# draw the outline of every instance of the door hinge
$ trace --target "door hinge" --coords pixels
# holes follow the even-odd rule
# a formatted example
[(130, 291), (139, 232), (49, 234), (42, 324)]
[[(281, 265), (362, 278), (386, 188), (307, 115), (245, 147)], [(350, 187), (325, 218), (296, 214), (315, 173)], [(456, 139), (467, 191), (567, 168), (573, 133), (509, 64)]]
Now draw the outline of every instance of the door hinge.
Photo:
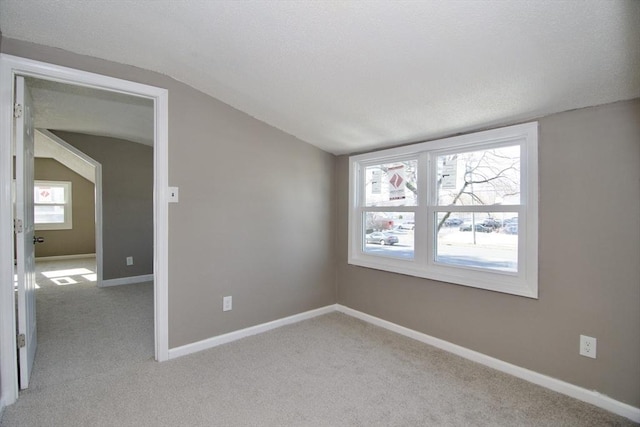
[(14, 229), (15, 233), (22, 233), (23, 231), (23, 221), (20, 219), (14, 219)]
[(22, 117), (23, 111), (23, 106), (20, 104), (15, 104), (14, 107), (14, 116), (15, 118), (19, 118)]
[(26, 339), (25, 334), (19, 334), (17, 337), (17, 344), (18, 348), (22, 348), (26, 346)]

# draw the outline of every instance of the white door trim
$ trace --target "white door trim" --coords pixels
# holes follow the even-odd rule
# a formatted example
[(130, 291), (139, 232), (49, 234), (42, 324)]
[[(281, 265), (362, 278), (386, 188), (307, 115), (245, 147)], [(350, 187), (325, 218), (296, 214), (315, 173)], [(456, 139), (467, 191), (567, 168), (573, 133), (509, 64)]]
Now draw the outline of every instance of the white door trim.
[(12, 168), (14, 77), (20, 75), (112, 91), (148, 98), (154, 101), (154, 269), (155, 359), (159, 361), (168, 360), (168, 174), (168, 91), (164, 89), (10, 55), (0, 54), (0, 327), (0, 408), (15, 402), (18, 397), (18, 374), (17, 370), (13, 279), (13, 218), (11, 192)]

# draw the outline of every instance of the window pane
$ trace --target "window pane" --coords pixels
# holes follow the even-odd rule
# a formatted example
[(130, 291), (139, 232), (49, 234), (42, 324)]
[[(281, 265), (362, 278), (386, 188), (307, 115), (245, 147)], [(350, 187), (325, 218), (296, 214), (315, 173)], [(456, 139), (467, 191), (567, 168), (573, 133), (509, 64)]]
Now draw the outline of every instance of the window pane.
[(518, 215), (514, 212), (502, 212), (494, 215), (486, 213), (454, 212), (439, 212), (435, 217), (435, 226), (437, 230), (435, 262), (453, 265), (487, 269), (516, 273), (518, 269)]
[(437, 205), (490, 205), (494, 204), (513, 205), (520, 205), (520, 145), (468, 152), (463, 152), (437, 156)]
[(417, 206), (417, 160), (410, 160), (408, 161), (390, 163), (366, 167), (365, 172), (365, 206)]
[(414, 218), (414, 213), (400, 212), (365, 212), (364, 217), (365, 224), (363, 228), (364, 234), (362, 237), (363, 245), (363, 251), (370, 255), (378, 255), (387, 256), (404, 259), (414, 259), (414, 231), (415, 227)]
[(52, 223), (61, 224), (65, 222), (65, 210), (64, 206), (50, 205), (35, 205), (34, 208), (34, 220), (35, 224), (39, 224)]
[(65, 188), (62, 186), (44, 186), (36, 185), (34, 188), (34, 201), (41, 204), (46, 203), (52, 203), (61, 204), (65, 203)]

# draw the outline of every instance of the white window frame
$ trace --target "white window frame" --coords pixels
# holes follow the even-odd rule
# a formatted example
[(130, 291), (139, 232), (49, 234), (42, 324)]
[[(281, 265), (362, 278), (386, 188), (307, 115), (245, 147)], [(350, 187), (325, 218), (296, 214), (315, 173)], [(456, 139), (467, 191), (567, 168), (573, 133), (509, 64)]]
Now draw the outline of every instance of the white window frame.
[(34, 210), (36, 206), (64, 206), (64, 223), (34, 223), (35, 230), (65, 230), (73, 228), (72, 219), (72, 182), (67, 181), (34, 180), (34, 187), (41, 186), (64, 187), (65, 197), (64, 203), (36, 203), (34, 200)]
[[(538, 299), (538, 122), (528, 123), (363, 154), (350, 157), (349, 170), (349, 209), (348, 260), (349, 264), (494, 291)], [(436, 231), (432, 219), (435, 212), (442, 211), (442, 206), (436, 206), (435, 184), (436, 180), (435, 158), (443, 153), (515, 145), (520, 145), (520, 204), (507, 206), (491, 205), (491, 212), (517, 212), (519, 220), (518, 243), (518, 273), (511, 273), (438, 263), (434, 259), (435, 253)], [(364, 179), (364, 170), (368, 166), (409, 159), (418, 158), (418, 175), (417, 180), (418, 196), (417, 207), (367, 207), (365, 202)], [(363, 216), (365, 211), (414, 212), (415, 218), (414, 259), (408, 260), (365, 253), (363, 246)], [(448, 205), (450, 211), (483, 211), (487, 207)]]

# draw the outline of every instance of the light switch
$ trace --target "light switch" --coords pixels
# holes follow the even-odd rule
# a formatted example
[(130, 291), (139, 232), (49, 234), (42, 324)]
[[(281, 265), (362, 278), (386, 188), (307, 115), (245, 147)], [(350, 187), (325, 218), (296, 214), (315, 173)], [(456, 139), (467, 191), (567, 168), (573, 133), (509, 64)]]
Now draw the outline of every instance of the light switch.
[(169, 187), (169, 203), (178, 203), (179, 201), (179, 188), (177, 187)]

